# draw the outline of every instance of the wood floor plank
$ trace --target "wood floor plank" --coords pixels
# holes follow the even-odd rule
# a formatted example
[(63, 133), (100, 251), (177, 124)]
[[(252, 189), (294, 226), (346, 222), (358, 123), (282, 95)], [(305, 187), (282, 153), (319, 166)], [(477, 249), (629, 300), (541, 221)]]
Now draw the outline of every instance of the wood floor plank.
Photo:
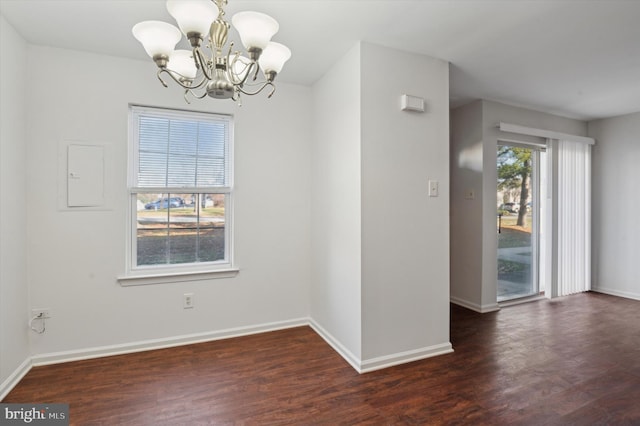
[(498, 312), (483, 315), (451, 305), (451, 339), (455, 353), (359, 375), (312, 330), (305, 327), (193, 345), (33, 368), (2, 402), (69, 403), (71, 424), (84, 425), (406, 425), (498, 425), (502, 424), (541, 425), (640, 424), (640, 302), (587, 292), (553, 301), (546, 300), (508, 307)]

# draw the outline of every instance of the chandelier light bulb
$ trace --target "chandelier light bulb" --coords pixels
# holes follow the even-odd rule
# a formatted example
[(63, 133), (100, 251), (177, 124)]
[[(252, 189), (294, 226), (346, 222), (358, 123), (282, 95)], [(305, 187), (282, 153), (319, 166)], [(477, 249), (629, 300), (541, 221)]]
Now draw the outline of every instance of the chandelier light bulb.
[(174, 25), (159, 21), (144, 21), (135, 25), (132, 30), (134, 36), (143, 46), (148, 55), (152, 58), (159, 55), (170, 56), (181, 37), (180, 31)]
[(240, 35), (243, 44), (246, 49), (251, 50), (256, 48), (260, 49), (264, 49), (278, 30), (280, 26), (275, 19), (263, 13), (248, 11), (244, 11), (234, 15), (232, 19), (232, 23)]
[(279, 73), (282, 69), (285, 63), (291, 56), (291, 52), (289, 48), (277, 42), (269, 42), (259, 59), (259, 65), (264, 72), (272, 72)]
[(197, 72), (193, 56), (192, 51), (188, 50), (175, 50), (171, 55), (167, 67), (169, 70), (173, 71), (190, 80), (195, 79)]
[(191, 33), (198, 33), (201, 37), (209, 33), (210, 27), (213, 21), (217, 20), (219, 13), (219, 9), (211, 0), (168, 0), (166, 4), (167, 10), (173, 16), (184, 35), (187, 36)]

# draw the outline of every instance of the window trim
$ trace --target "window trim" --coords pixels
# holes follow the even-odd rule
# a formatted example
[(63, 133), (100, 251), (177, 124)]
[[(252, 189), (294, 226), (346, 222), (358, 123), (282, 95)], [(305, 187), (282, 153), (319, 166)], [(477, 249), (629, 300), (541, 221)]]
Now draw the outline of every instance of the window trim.
[[(240, 270), (234, 266), (234, 216), (233, 212), (234, 196), (233, 178), (234, 174), (234, 121), (231, 115), (184, 110), (160, 108), (130, 104), (129, 111), (127, 197), (128, 208), (126, 232), (126, 267), (125, 274), (117, 277), (117, 281), (123, 286), (131, 286), (168, 283), (203, 280), (234, 277)], [(136, 138), (138, 132), (136, 119), (138, 115), (145, 112), (160, 113), (169, 118), (174, 117), (181, 119), (217, 118), (228, 122), (228, 127), (228, 186), (222, 187), (205, 187), (193, 188), (189, 187), (171, 188), (167, 187), (151, 188), (134, 186), (137, 182), (137, 175), (136, 166), (139, 162), (138, 142)], [(137, 219), (137, 193), (154, 192), (180, 195), (184, 193), (225, 194), (225, 259), (220, 261), (182, 264), (167, 264), (138, 266), (134, 258), (137, 254), (137, 228), (135, 224)]]
[(142, 274), (119, 276), (117, 279), (121, 286), (135, 286), (155, 284), (160, 284), (195, 281), (226, 278), (234, 278), (239, 272), (239, 268), (222, 269), (197, 271), (179, 271), (150, 274)]

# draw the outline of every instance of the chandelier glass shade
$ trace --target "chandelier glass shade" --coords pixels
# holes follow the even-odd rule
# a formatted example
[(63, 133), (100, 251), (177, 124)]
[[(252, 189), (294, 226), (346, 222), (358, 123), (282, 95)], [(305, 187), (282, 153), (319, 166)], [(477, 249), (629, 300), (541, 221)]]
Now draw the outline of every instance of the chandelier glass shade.
[[(225, 19), (224, 7), (228, 0), (168, 0), (166, 4), (168, 11), (176, 21), (179, 27), (160, 21), (143, 21), (134, 26), (132, 30), (134, 36), (143, 46), (146, 52), (158, 66), (157, 77), (164, 86), (169, 87), (162, 76), (167, 75), (185, 90), (185, 100), (189, 103), (189, 95), (200, 99), (208, 96), (218, 99), (229, 99), (240, 101), (241, 95), (255, 95), (270, 87), (269, 99), (275, 91), (274, 80), (292, 54), (287, 47), (270, 40), (280, 28), (276, 20), (262, 13), (249, 11), (239, 12), (232, 17), (232, 25), (238, 32), (246, 52), (233, 51), (234, 43), (227, 43), (231, 26)], [(174, 50), (182, 35), (189, 41), (192, 50)]]

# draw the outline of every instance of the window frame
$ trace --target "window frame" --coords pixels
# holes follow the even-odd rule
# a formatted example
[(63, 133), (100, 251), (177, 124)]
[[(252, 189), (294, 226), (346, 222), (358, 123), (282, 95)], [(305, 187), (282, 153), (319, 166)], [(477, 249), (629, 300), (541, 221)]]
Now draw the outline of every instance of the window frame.
[[(234, 123), (232, 115), (153, 107), (130, 104), (129, 111), (127, 195), (128, 201), (126, 263), (126, 274), (117, 278), (121, 285), (138, 285), (232, 277), (239, 271), (234, 265), (234, 255), (233, 244), (234, 236), (233, 215), (234, 193), (233, 183), (234, 175)], [(216, 261), (168, 264), (137, 265), (137, 246), (138, 240), (137, 229), (137, 204), (138, 194), (160, 193), (167, 197), (181, 196), (185, 194), (224, 194), (225, 200), (224, 259)], [(226, 122), (227, 137), (225, 151), (227, 174), (226, 186), (188, 187), (137, 187), (138, 179), (139, 154), (138, 117), (147, 114), (169, 119), (177, 119), (209, 121), (222, 121)]]

